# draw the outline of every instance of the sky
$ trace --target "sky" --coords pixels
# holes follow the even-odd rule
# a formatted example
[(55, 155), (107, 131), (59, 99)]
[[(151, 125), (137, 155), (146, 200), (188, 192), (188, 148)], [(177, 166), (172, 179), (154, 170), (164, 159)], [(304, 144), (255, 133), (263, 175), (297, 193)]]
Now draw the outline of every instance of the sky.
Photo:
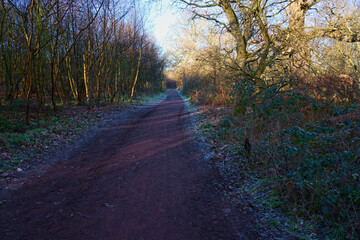
[(164, 52), (171, 47), (167, 40), (171, 32), (171, 28), (177, 23), (180, 18), (181, 14), (181, 10), (173, 6), (172, 5), (172, 0), (162, 0), (156, 7), (155, 5), (150, 18), (153, 25), (152, 30), (152, 34), (154, 35), (156, 43), (161, 47)]

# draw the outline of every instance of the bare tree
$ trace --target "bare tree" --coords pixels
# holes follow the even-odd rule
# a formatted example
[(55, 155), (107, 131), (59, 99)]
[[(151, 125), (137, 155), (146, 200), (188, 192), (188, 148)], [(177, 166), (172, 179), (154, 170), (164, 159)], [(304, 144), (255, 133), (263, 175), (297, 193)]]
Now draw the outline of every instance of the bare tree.
[[(152, 41), (147, 37), (145, 28), (141, 29), (137, 24), (133, 23), (129, 13), (134, 12), (134, 0), (127, 1), (111, 0), (17, 0), (0, 0), (0, 40), (1, 58), (0, 81), (1, 87), (5, 86), (6, 93), (5, 101), (20, 97), (26, 99), (26, 122), (30, 125), (30, 110), (33, 105), (40, 112), (49, 102), (55, 112), (59, 99), (64, 105), (68, 101), (76, 100), (79, 105), (85, 102), (89, 105), (93, 99), (111, 101), (118, 99), (134, 98), (136, 90), (148, 91), (153, 86), (161, 86), (161, 77), (157, 77), (163, 69), (163, 63), (159, 56), (157, 48), (153, 48), (155, 52), (150, 52), (145, 46), (152, 46)], [(147, 66), (143, 63), (142, 59), (146, 59)], [(139, 12), (139, 20), (144, 13)]]

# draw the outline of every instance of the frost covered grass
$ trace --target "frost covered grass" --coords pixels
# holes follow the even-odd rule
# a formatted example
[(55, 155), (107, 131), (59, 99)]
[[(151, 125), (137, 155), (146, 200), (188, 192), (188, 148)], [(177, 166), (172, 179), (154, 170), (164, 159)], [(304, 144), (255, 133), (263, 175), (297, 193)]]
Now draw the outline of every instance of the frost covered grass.
[(76, 141), (86, 130), (102, 122), (107, 115), (120, 112), (128, 107), (140, 105), (145, 103), (164, 98), (165, 93), (161, 93), (156, 95), (146, 95), (138, 97), (132, 103), (128, 102), (124, 102), (120, 104), (109, 104), (99, 103), (90, 107), (84, 106), (76, 106), (69, 104), (69, 106), (60, 106), (56, 114), (48, 107), (41, 113), (32, 115), (32, 122), (30, 126), (25, 125), (23, 112), (24, 104), (20, 99), (4, 106), (0, 112), (0, 174), (7, 177), (10, 172), (27, 168), (40, 159), (43, 152), (54, 150), (61, 147), (62, 145)]
[[(244, 175), (251, 175), (255, 182), (261, 182), (261, 191), (268, 193), (263, 196), (263, 202), (273, 207), (283, 209), (296, 218), (303, 219), (313, 227), (319, 239), (358, 239), (360, 235), (360, 133), (360, 109), (358, 105), (347, 103), (337, 103), (316, 99), (309, 95), (297, 92), (284, 93), (265, 92), (265, 94), (249, 104), (243, 113), (235, 108), (219, 108), (210, 110), (206, 116), (200, 128), (202, 132), (210, 137), (215, 144), (224, 145), (231, 157), (232, 174), (240, 176)], [(244, 143), (247, 138), (251, 145), (251, 153), (245, 150)]]

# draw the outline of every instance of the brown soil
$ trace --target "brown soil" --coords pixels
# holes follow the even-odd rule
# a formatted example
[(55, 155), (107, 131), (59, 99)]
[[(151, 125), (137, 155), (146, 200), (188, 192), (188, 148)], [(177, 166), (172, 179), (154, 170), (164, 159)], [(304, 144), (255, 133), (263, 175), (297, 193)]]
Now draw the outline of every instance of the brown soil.
[(241, 233), (235, 229), (229, 215), (229, 208), (224, 209), (221, 192), (215, 187), (217, 173), (204, 158), (193, 140), (186, 132), (184, 102), (175, 90), (171, 90), (167, 99), (160, 104), (146, 111), (142, 116), (133, 119), (127, 118), (120, 121), (112, 127), (106, 127), (76, 150), (64, 156), (62, 160), (51, 164), (45, 173), (22, 179), (23, 184), (16, 189), (3, 192), (0, 201), (0, 239), (123, 239), (130, 240), (151, 239), (158, 240), (241, 239), (260, 239), (251, 226), (240, 226)]

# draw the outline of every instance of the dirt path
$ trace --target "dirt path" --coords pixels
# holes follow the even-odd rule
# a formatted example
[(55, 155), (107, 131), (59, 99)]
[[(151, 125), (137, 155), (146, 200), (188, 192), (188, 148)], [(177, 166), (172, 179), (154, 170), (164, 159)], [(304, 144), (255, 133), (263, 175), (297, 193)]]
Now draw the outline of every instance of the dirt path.
[(215, 172), (203, 158), (185, 131), (184, 121), (185, 115), (184, 102), (173, 89), (165, 101), (153, 108), (148, 110), (139, 119), (127, 119), (110, 128), (104, 128), (94, 138), (64, 160), (53, 163), (45, 174), (29, 178), (23, 186), (4, 195), (0, 203), (0, 239), (92, 239), (159, 240), (240, 239), (249, 239), (243, 234), (236, 233), (232, 225), (225, 216), (220, 195), (213, 185)]

